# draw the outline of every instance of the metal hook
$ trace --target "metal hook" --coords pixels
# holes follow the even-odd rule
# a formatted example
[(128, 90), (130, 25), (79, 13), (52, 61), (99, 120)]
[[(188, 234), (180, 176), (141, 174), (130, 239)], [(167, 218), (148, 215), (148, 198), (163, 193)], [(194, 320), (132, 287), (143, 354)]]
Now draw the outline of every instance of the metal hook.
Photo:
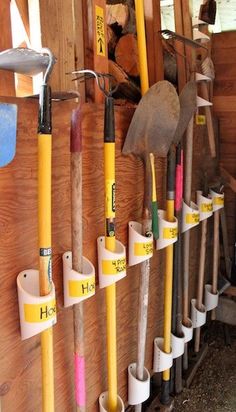
[[(97, 85), (104, 95), (108, 97), (113, 95), (112, 94), (117, 90), (118, 86), (118, 84), (116, 84), (112, 89), (110, 79), (115, 77), (110, 74), (99, 73), (89, 69), (82, 69), (80, 70), (73, 71), (65, 74), (81, 74), (86, 75), (90, 77), (94, 77), (96, 81)], [(109, 90), (107, 91), (106, 89), (105, 78), (108, 78), (109, 80)], [(80, 77), (76, 77), (76, 78), (72, 80), (80, 80)]]
[(48, 79), (52, 71), (53, 66), (55, 63), (55, 58), (52, 52), (49, 48), (42, 48), (41, 53), (47, 54), (49, 57), (49, 63), (44, 75), (43, 80), (43, 81), (46, 85), (48, 81)]

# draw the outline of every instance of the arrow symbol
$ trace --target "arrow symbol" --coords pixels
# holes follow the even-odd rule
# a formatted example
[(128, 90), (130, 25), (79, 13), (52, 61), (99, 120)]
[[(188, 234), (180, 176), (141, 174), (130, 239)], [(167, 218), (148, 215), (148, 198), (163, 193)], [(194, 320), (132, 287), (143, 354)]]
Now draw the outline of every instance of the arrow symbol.
[(98, 39), (98, 42), (100, 46), (100, 51), (98, 52), (103, 53), (103, 43), (104, 43), (101, 37)]

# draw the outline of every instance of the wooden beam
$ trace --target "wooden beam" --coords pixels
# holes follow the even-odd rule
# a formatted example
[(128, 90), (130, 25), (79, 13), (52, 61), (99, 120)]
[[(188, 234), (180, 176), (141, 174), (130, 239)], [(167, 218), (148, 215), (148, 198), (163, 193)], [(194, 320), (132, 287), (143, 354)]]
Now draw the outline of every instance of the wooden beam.
[[(83, 13), (83, 1), (81, 0), (73, 0), (73, 13), (74, 17), (73, 22), (74, 42), (75, 62), (75, 69), (81, 69), (85, 68), (84, 49), (84, 36)], [(85, 102), (86, 99), (85, 94), (85, 82), (79, 82), (76, 85), (80, 94), (81, 98), (81, 102)]]
[[(178, 89), (179, 93), (181, 92), (186, 82), (186, 74), (185, 57), (184, 59), (185, 53), (185, 47), (184, 43), (177, 41), (175, 41), (176, 57), (177, 62), (178, 80)], [(174, 0), (174, 6), (175, 26), (175, 30), (177, 34), (183, 35), (184, 33), (183, 21), (182, 12), (182, 4), (181, 0)]]
[[(84, 55), (85, 67), (101, 73), (108, 73), (108, 63), (107, 40), (106, 17), (106, 0), (83, 0), (84, 31), (84, 41), (85, 53)], [(104, 98), (103, 93), (96, 87), (95, 81), (89, 80), (86, 84), (86, 96), (88, 101), (103, 102)]]
[[(183, 35), (188, 38), (192, 39), (193, 35), (192, 28), (192, 18), (193, 14), (192, 9), (192, 0), (180, 0), (182, 1), (182, 5), (183, 27)], [(187, 46), (185, 46), (186, 62), (186, 72), (187, 80), (190, 80), (192, 72), (195, 70), (195, 52), (191, 47)]]
[(28, 0), (15, 0), (18, 10), (28, 37), (30, 36), (29, 25), (29, 19), (28, 4)]
[[(67, 91), (72, 89), (71, 77), (65, 74), (75, 69), (74, 29), (73, 20), (74, 22), (73, 9), (73, 0), (67, 0), (66, 2), (62, 0), (51, 0), (47, 1), (31, 0), (29, 2), (29, 13), (32, 14), (35, 21), (38, 19), (41, 32), (41, 39), (42, 47), (47, 47), (51, 49), (57, 60), (52, 73), (50, 81), (53, 90)], [(40, 40), (39, 35), (37, 32), (35, 42)], [(39, 17), (35, 11), (38, 7), (39, 13)], [(30, 28), (34, 31), (34, 26)], [(32, 39), (34, 33), (32, 33), (31, 38)]]
[(156, 82), (164, 79), (164, 73), (163, 50), (161, 38), (159, 32), (161, 29), (161, 18), (160, 1), (146, 0), (144, 5), (145, 11), (146, 38), (147, 48), (148, 65), (149, 77), (149, 85), (151, 86)]
[[(7, 49), (12, 48), (11, 20), (10, 15), (10, 0), (6, 0), (4, 1), (0, 1), (0, 25), (1, 29), (0, 44), (0, 51)], [(15, 96), (15, 89), (14, 74), (10, 72), (4, 70), (0, 70), (0, 94), (3, 96)]]

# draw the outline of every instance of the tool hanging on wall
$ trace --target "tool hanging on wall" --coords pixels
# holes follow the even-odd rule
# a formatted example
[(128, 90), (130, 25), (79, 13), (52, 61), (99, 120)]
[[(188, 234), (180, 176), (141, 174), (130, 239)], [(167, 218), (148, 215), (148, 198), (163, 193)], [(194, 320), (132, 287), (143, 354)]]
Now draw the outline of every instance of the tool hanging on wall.
[[(196, 85), (195, 81), (189, 81), (184, 87), (181, 92), (179, 97), (180, 103), (180, 113), (179, 122), (175, 133), (174, 142), (177, 146), (176, 157), (176, 165), (175, 188), (176, 192), (175, 201), (175, 215), (178, 220), (178, 225), (179, 229), (178, 234), (178, 239), (174, 246), (174, 263), (173, 286), (173, 300), (172, 323), (172, 333), (179, 337), (183, 337), (182, 326), (182, 261), (181, 229), (182, 217), (183, 180), (183, 158), (182, 139), (188, 125), (196, 109)], [(178, 357), (174, 362), (174, 390), (176, 394), (182, 391), (182, 357)]]
[[(49, 49), (43, 48), (40, 53), (30, 49), (18, 48), (14, 49), (10, 49), (0, 53), (0, 68), (23, 74), (34, 75), (44, 71), (44, 75), (39, 98), (38, 142), (38, 219), (39, 247), (39, 269), (40, 295), (43, 296), (50, 293), (52, 285), (52, 260), (51, 237), (51, 147), (52, 143), (51, 128), (51, 91), (48, 82), (55, 60), (54, 56)], [(42, 408), (44, 412), (54, 412), (54, 381), (53, 358), (53, 339), (52, 326), (41, 333), (42, 378), (42, 400), (43, 404)]]

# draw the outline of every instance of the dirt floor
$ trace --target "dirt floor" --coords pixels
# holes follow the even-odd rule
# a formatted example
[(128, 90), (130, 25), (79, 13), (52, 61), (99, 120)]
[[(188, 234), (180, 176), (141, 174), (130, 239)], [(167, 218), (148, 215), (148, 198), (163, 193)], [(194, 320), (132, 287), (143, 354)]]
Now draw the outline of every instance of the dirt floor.
[(228, 329), (231, 339), (231, 345), (227, 340), (223, 325), (215, 321), (206, 337), (209, 344), (208, 352), (202, 364), (194, 378), (193, 382), (190, 389), (185, 389), (179, 396), (175, 397), (174, 408), (174, 412), (183, 412), (187, 411), (194, 412), (236, 412), (236, 327), (229, 326)]

